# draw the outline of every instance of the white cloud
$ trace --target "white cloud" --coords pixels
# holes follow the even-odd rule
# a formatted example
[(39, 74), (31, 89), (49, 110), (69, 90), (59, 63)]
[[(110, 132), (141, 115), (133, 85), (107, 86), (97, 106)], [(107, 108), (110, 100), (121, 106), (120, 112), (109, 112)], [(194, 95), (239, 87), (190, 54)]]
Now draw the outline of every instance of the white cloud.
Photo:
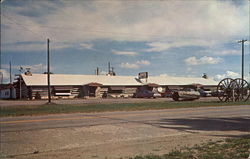
[(89, 50), (93, 49), (93, 44), (85, 43), (81, 43), (80, 46), (86, 49), (90, 49)]
[(216, 55), (222, 55), (220, 56), (231, 55), (240, 55), (241, 54), (241, 50), (223, 50), (221, 51), (215, 52)]
[(237, 78), (240, 77), (240, 74), (235, 72), (229, 71), (226, 72), (227, 77)]
[[(231, 49), (223, 48), (225, 49), (217, 48), (216, 49), (216, 45), (213, 49), (213, 47), (206, 48), (202, 50), (201, 50), (197, 52), (203, 55), (210, 55), (223, 56), (227, 56), (236, 55), (240, 56), (242, 53), (241, 47), (238, 47), (238, 49)], [(247, 50), (246, 52), (247, 48), (245, 45), (245, 55), (249, 55), (250, 54)]]
[[(152, 51), (156, 51), (168, 49), (169, 47), (184, 46), (190, 45), (189, 40), (197, 38), (200, 39), (229, 39), (236, 35), (243, 36), (248, 32), (249, 21), (247, 0), (246, 5), (236, 6), (230, 1), (151, 1), (76, 1), (72, 2), (64, 1), (60, 1), (60, 5), (54, 1), (28, 1), (19, 3), (25, 3), (25, 5), (13, 6), (2, 3), (2, 13), (6, 16), (2, 16), (2, 36), (4, 39), (4, 43), (12, 43), (22, 41), (30, 42), (37, 41), (43, 42), (47, 37), (51, 37), (56, 42), (83, 42), (102, 39), (129, 41), (143, 41), (150, 42), (172, 40), (186, 41), (187, 42), (176, 44), (171, 44), (167, 46), (163, 46), (160, 44), (152, 44)], [(30, 17), (26, 16), (22, 12), (35, 13), (38, 17), (34, 16)]]
[(151, 63), (149, 61), (145, 60), (142, 60), (135, 62), (140, 65), (150, 65)]
[(151, 63), (149, 61), (145, 60), (139, 60), (141, 61), (136, 61), (136, 63), (131, 63), (127, 62), (125, 63), (121, 63), (120, 67), (122, 68), (135, 69), (142, 67), (144, 65), (150, 65)]
[(199, 59), (197, 59), (197, 58), (193, 56), (194, 57), (190, 57), (184, 60), (187, 65), (197, 65), (212, 64), (216, 64), (222, 61), (222, 59), (218, 57), (216, 58), (206, 56), (202, 57)]
[(238, 73), (231, 71), (226, 71), (226, 73), (224, 74), (218, 74), (213, 78), (217, 81), (219, 81), (225, 78), (230, 78), (235, 79), (236, 78), (240, 78), (241, 75)]
[(180, 41), (164, 42), (166, 43), (160, 42), (153, 42), (146, 44), (151, 48), (149, 48), (144, 51), (149, 52), (159, 52), (172, 48), (182, 47), (189, 46), (210, 46), (214, 44), (216, 42), (213, 40), (214, 41), (210, 40), (205, 41), (203, 40), (198, 40), (190, 39), (187, 41)]
[(1, 78), (3, 77), (3, 80), (7, 80), (8, 78), (9, 80), (10, 74), (6, 69), (0, 69), (0, 73), (1, 77), (0, 75), (0, 80), (2, 80)]
[(170, 46), (166, 43), (156, 42), (152, 42), (154, 43), (148, 43), (148, 46), (150, 46), (150, 48), (145, 50), (147, 52), (158, 52), (166, 50), (170, 48), (172, 46)]
[(138, 64), (134, 64), (126, 62), (127, 63), (121, 63), (120, 67), (122, 68), (135, 69), (139, 68), (139, 65)]
[[(40, 51), (42, 50), (46, 51), (47, 49), (47, 43), (43, 42), (45, 43), (16, 43), (14, 44), (10, 43), (3, 45), (2, 46), (2, 51), (20, 51), (27, 52), (32, 51), (32, 52), (36, 51)], [(73, 47), (73, 45), (68, 43), (54, 43), (53, 40), (50, 44), (50, 50), (64, 49), (65, 48)]]
[[(25, 68), (31, 68), (31, 72), (38, 73), (42, 73), (47, 71), (47, 66), (43, 64), (39, 63), (41, 64), (31, 65), (22, 66)], [(49, 69), (54, 69), (52, 67)]]
[[(63, 42), (64, 43), (53, 43), (53, 40), (52, 43), (50, 45), (51, 50), (54, 50), (68, 48), (73, 47), (73, 45), (72, 44)], [(44, 48), (43, 49), (44, 51)]]
[(169, 75), (165, 73), (163, 74), (158, 75), (161, 77), (168, 77)]
[(192, 71), (192, 68), (191, 67), (187, 67), (187, 71), (190, 72)]
[(120, 51), (112, 50), (112, 53), (117, 55), (121, 55), (134, 56), (138, 54), (137, 52), (129, 51)]

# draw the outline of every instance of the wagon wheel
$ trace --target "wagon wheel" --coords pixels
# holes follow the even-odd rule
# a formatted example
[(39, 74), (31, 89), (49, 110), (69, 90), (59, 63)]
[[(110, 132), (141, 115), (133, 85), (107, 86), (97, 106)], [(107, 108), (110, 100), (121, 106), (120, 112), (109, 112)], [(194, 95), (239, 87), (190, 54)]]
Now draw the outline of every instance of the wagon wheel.
[(232, 95), (232, 90), (230, 86), (230, 85), (233, 80), (234, 79), (228, 78), (224, 78), (226, 79), (221, 80), (217, 86), (217, 91), (219, 100), (222, 101), (229, 101), (231, 99)]
[(235, 84), (236, 82), (238, 86), (235, 91), (236, 91), (238, 98), (235, 100), (240, 101), (247, 101), (249, 99), (250, 95), (250, 87), (249, 83), (245, 80), (243, 78), (243, 80), (240, 78), (236, 78), (238, 79), (233, 80)]

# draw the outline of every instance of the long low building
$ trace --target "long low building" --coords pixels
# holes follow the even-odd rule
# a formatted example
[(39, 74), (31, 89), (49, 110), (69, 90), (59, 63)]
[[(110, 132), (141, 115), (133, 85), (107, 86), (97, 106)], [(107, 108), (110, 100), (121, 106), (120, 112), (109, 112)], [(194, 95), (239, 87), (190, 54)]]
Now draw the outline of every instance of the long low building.
[[(111, 96), (112, 97), (130, 97), (139, 89), (148, 89), (154, 91), (163, 92), (167, 89), (178, 89), (185, 86), (192, 85), (200, 85), (209, 89), (214, 88), (217, 84), (217, 82), (211, 79), (197, 78), (182, 77), (162, 76), (152, 76), (145, 79), (139, 79), (138, 77), (130, 76), (117, 76), (95, 75), (82, 75), (60, 74), (51, 74), (50, 77), (51, 90), (52, 98), (79, 98), (98, 97), (98, 98)], [(18, 80), (15, 84), (17, 98), (39, 99), (48, 98), (47, 81), (47, 74), (33, 74), (30, 73), (26, 74), (21, 74)]]

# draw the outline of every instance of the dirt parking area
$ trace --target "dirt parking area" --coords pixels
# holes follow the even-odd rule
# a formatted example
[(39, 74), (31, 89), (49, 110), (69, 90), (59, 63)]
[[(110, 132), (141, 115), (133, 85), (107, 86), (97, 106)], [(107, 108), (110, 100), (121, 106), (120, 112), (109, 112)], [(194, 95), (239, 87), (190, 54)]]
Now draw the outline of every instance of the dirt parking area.
[[(128, 129), (126, 128), (124, 132), (119, 135), (115, 134), (125, 129), (119, 126), (118, 126), (99, 126), (92, 128), (88, 128), (87, 133), (85, 128), (75, 128), (71, 130), (58, 129), (53, 131), (34, 131), (32, 136), (32, 140), (28, 136), (32, 134), (28, 133), (22, 137), (29, 140), (23, 141), (33, 146), (26, 146), (25, 150), (17, 145), (11, 148), (18, 150), (22, 150), (22, 153), (15, 153), (2, 158), (11, 159), (57, 159), (107, 159), (128, 159), (129, 157), (133, 157), (137, 155), (143, 155), (152, 154), (163, 155), (175, 149), (179, 149), (185, 147), (190, 147), (198, 144), (221, 140), (226, 138), (225, 134), (220, 132), (201, 133), (195, 132), (174, 132), (170, 133), (166, 132), (156, 133), (158, 135), (150, 135), (145, 129), (144, 135), (140, 134), (126, 134), (127, 130), (131, 131), (132, 128)], [(227, 136), (241, 135), (243, 134), (236, 131), (234, 132), (226, 133)], [(142, 129), (140, 126), (136, 129)], [(17, 138), (13, 138), (14, 141)]]

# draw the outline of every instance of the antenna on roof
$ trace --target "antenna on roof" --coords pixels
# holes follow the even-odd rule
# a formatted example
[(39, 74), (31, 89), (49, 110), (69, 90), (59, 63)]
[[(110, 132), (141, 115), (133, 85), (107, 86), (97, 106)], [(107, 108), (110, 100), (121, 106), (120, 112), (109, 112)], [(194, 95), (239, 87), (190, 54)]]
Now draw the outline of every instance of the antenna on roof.
[(19, 70), (20, 74), (23, 73), (23, 69), (24, 70), (22, 66), (21, 65)]
[(111, 65), (109, 61), (108, 64), (108, 71), (107, 75), (110, 76), (115, 76), (116, 75), (114, 71), (114, 67), (111, 67)]
[(111, 72), (114, 77), (116, 75), (114, 71), (114, 67), (113, 66), (111, 71), (113, 72)]
[[(9, 68), (10, 80), (10, 84), (12, 84), (12, 65), (10, 60), (9, 64)], [(12, 94), (11, 95), (12, 97)]]
[(108, 62), (108, 73), (109, 75), (111, 71), (110, 70), (110, 62)]
[(96, 71), (95, 69), (95, 74), (98, 75), (99, 75), (99, 67), (97, 67)]
[(206, 73), (203, 73), (202, 78), (207, 79), (208, 79), (208, 77)]

